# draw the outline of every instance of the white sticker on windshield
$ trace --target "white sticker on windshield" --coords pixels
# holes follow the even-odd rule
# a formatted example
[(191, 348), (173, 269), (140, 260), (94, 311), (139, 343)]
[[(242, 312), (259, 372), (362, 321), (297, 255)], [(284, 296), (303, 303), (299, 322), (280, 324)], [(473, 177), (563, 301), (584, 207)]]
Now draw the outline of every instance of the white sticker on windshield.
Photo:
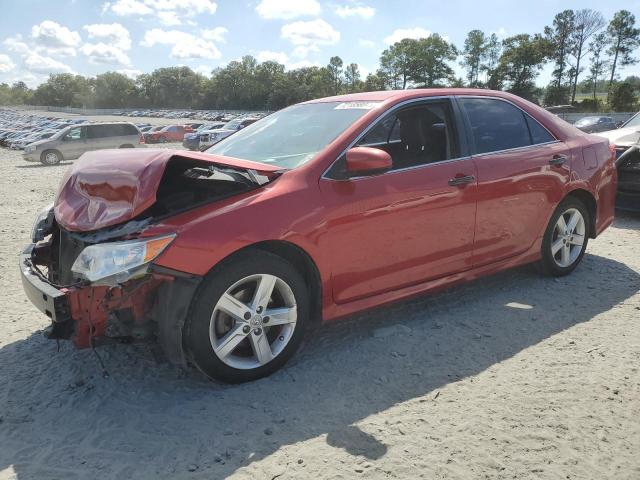
[(334, 109), (359, 109), (370, 110), (378, 106), (379, 102), (357, 102), (344, 102), (337, 105)]

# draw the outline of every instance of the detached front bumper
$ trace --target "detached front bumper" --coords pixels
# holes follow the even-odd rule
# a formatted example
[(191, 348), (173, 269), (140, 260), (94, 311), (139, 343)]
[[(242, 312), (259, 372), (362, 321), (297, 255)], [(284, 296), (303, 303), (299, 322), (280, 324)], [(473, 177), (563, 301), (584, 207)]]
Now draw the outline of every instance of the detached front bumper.
[(67, 295), (71, 292), (67, 289), (61, 290), (56, 288), (38, 274), (32, 267), (32, 255), (35, 244), (31, 244), (20, 254), (20, 269), (23, 288), (28, 298), (39, 310), (50, 318), (54, 324), (60, 324), (71, 320)]

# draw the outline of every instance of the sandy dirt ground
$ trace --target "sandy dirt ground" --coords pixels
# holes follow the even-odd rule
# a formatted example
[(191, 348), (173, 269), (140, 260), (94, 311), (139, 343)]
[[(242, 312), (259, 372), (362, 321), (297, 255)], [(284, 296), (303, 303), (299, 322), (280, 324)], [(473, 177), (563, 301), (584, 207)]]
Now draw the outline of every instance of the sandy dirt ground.
[(0, 425), (0, 479), (170, 478), (175, 479), (352, 479), (639, 479), (640, 467), (640, 216), (621, 216), (605, 234), (590, 244), (583, 262), (571, 276), (556, 280), (544, 277), (530, 267), (509, 271), (434, 295), (381, 309), (319, 329), (307, 337), (299, 353), (284, 369), (269, 378), (238, 386), (219, 385), (171, 366), (149, 345), (111, 345), (100, 350), (110, 377), (104, 379), (94, 354), (47, 340), (41, 335), (47, 319), (28, 302), (22, 291), (17, 268), (18, 252), (27, 243), (35, 213), (51, 200), (66, 166), (48, 167), (23, 162), (18, 152), (0, 150)]

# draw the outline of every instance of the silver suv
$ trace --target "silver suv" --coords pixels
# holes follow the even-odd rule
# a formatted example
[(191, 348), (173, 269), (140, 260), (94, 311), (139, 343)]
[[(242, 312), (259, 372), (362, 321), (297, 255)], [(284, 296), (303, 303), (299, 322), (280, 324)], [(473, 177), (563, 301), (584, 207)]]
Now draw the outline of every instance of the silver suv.
[(50, 138), (38, 141), (26, 146), (23, 155), (24, 160), (35, 162), (39, 161), (46, 165), (54, 165), (64, 160), (76, 159), (88, 151), (113, 148), (132, 148), (145, 146), (141, 141), (141, 133), (134, 124), (122, 122), (115, 123), (97, 123), (74, 125), (65, 128), (55, 134)]

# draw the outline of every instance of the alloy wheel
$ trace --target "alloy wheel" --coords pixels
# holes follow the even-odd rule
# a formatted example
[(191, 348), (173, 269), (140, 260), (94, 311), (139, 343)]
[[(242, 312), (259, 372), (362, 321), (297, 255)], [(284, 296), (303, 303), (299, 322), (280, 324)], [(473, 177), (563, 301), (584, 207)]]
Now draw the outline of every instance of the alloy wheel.
[(571, 266), (579, 257), (584, 247), (586, 230), (584, 217), (578, 209), (574, 208), (569, 208), (564, 213), (559, 216), (553, 231), (551, 245), (551, 254), (556, 264), (560, 267), (565, 268)]
[(257, 274), (243, 278), (227, 289), (217, 302), (211, 315), (209, 326), (210, 341), (215, 354), (224, 363), (234, 368), (243, 369), (254, 369), (266, 364), (278, 356), (289, 342), (295, 330), (297, 318), (297, 308), (294, 294), (290, 286), (283, 280), (277, 276), (265, 274)]

